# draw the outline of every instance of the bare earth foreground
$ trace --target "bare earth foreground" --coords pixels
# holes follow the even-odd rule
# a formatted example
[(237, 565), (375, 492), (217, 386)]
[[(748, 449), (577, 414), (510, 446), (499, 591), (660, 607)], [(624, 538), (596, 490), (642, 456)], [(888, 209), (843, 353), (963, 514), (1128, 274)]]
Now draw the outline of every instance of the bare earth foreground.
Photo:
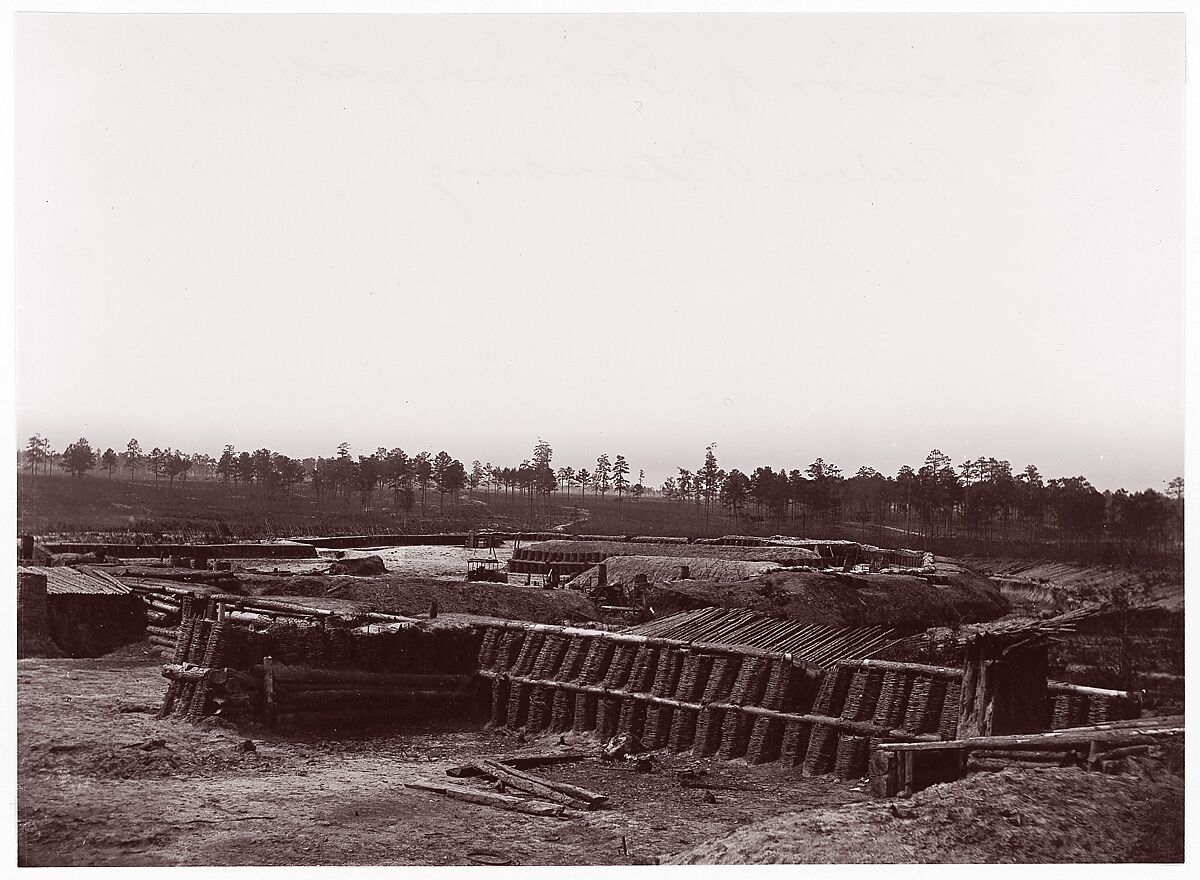
[[(609, 794), (612, 808), (545, 819), (452, 800), (403, 787), (404, 781), (446, 780), (445, 768), (481, 756), (544, 751), (557, 745), (557, 737), (530, 744), (462, 722), (420, 726), (361, 738), (320, 739), (154, 719), (165, 686), (158, 666), (131, 648), (99, 660), (23, 660), (18, 662), (18, 765), (19, 861), (23, 865), (548, 864), (624, 864), (660, 861), (1167, 861), (1182, 857), (1174, 840), (1182, 835), (1182, 777), (1160, 766), (1122, 777), (1050, 769), (973, 774), (962, 782), (927, 790), (909, 801), (869, 802), (864, 785), (801, 777), (796, 770), (670, 756), (650, 775), (593, 760), (536, 771)], [(705, 768), (715, 803), (706, 802), (705, 791), (683, 788), (673, 770)], [(566, 738), (582, 751), (595, 749), (593, 740)], [(248, 735), (256, 742), (254, 752), (238, 748)]]

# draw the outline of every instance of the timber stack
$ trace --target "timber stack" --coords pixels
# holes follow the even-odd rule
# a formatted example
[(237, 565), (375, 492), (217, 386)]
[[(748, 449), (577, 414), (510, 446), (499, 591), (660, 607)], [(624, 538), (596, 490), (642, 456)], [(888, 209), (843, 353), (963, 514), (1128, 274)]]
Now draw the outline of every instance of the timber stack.
[[(506, 622), (487, 627), (480, 649), (479, 673), (492, 681), (491, 725), (538, 735), (547, 732), (590, 732), (603, 739), (619, 734), (635, 734), (646, 747), (754, 763), (781, 762), (811, 775), (834, 773), (843, 780), (867, 776), (871, 749), (887, 741), (934, 742), (958, 737), (963, 707), (964, 669), (873, 659), (835, 660), (827, 670), (790, 653), (732, 645), (541, 625)], [(1136, 700), (1121, 692), (1046, 682), (1043, 677), (1041, 709), (1023, 723), (1035, 729), (1051, 723), (1060, 706), (1087, 699), (1096, 719), (1115, 720), (1137, 714)], [(858, 642), (849, 631), (837, 635), (849, 646)]]
[[(181, 716), (196, 721), (211, 713), (237, 720), (263, 720), (270, 724), (340, 728), (415, 718), (438, 717), (472, 710), (479, 696), (474, 664), (480, 637), (475, 626), (425, 622), (400, 616), (367, 612), (339, 612), (291, 600), (196, 593), (178, 596), (179, 618), (171, 660), (161, 672), (169, 681), (159, 717)], [(166, 642), (168, 626), (149, 633), (156, 643)], [(149, 608), (167, 616), (168, 610)]]

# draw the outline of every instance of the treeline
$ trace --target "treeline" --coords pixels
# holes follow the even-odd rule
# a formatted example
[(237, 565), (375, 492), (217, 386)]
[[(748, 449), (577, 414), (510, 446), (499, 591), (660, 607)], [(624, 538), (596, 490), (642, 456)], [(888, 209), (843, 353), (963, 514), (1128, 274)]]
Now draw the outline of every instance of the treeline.
[(726, 472), (719, 467), (712, 445), (695, 472), (683, 467), (660, 488), (663, 496), (704, 509), (707, 517), (716, 503), (734, 518), (735, 528), (746, 516), (758, 522), (798, 524), (801, 530), (850, 522), (865, 530), (871, 525), (882, 539), (915, 536), (923, 546), (932, 547), (950, 538), (984, 548), (1019, 542), (1033, 545), (1051, 543), (1068, 550), (1095, 550), (1101, 557), (1115, 547), (1140, 553), (1169, 551), (1183, 545), (1184, 478), (1173, 478), (1164, 494), (1150, 488), (1132, 493), (1124, 489), (1100, 492), (1083, 476), (1046, 479), (1033, 464), (1017, 474), (1008, 461), (980, 457), (954, 465), (950, 457), (934, 449), (918, 469), (904, 464), (893, 478), (864, 465), (850, 478), (820, 457), (803, 470), (762, 466), (747, 474), (735, 469)]
[(569, 501), (573, 486), (604, 496), (614, 490), (619, 506), (625, 497), (640, 498), (646, 492), (641, 471), (635, 484), (629, 479), (630, 467), (624, 456), (599, 455), (593, 471), (568, 467), (552, 468), (553, 448), (540, 438), (530, 457), (511, 467), (473, 461), (469, 469), (445, 451), (408, 454), (403, 449), (379, 447), (372, 455), (351, 456), (348, 443), (341, 443), (333, 456), (296, 459), (265, 448), (242, 452), (227, 444), (219, 456), (155, 447), (148, 454), (136, 438), (129, 440), (123, 452), (94, 450), (87, 438), (81, 438), (58, 453), (37, 433), (30, 438), (22, 454), (22, 464), (32, 474), (52, 474), (55, 468), (80, 478), (99, 468), (111, 479), (117, 471), (126, 471), (130, 482), (149, 474), (155, 484), (164, 483), (169, 487), (195, 479), (217, 481), (264, 496), (292, 496), (306, 486), (317, 506), (346, 506), (356, 501), (365, 509), (387, 496), (394, 510), (409, 511), (418, 503), (425, 509), (430, 491), (437, 494), (439, 510), (444, 510), (447, 497), (454, 509), (463, 491), (501, 494), (511, 504), (528, 505), (528, 515), (552, 514), (554, 493), (565, 493)]
[(933, 449), (920, 467), (902, 466), (893, 477), (863, 465), (850, 477), (820, 457), (803, 469), (761, 466), (747, 472), (721, 468), (712, 444), (695, 470), (681, 467), (655, 491), (647, 488), (643, 470), (634, 481), (626, 456), (602, 454), (589, 467), (553, 466), (553, 448), (539, 438), (529, 457), (511, 466), (473, 460), (469, 468), (445, 451), (410, 454), (399, 448), (378, 447), (371, 455), (352, 456), (345, 442), (331, 456), (296, 459), (264, 448), (242, 452), (227, 444), (219, 456), (156, 447), (146, 454), (135, 438), (122, 451), (93, 449), (83, 437), (56, 454), (43, 436), (33, 435), (23, 451), (20, 464), (34, 474), (52, 473), (54, 468), (81, 477), (99, 468), (111, 479), (119, 470), (171, 486), (193, 479), (220, 482), (253, 495), (289, 498), (305, 491), (319, 507), (388, 505), (397, 512), (426, 507), (429, 493), (437, 493), (439, 511), (457, 508), (463, 497), (482, 496), (492, 503), (518, 507), (531, 518), (552, 515), (556, 497), (569, 504), (577, 486), (578, 498), (615, 495), (618, 513), (623, 502), (655, 494), (704, 519), (705, 531), (731, 528), (812, 533), (850, 526), (880, 542), (963, 552), (991, 552), (1006, 545), (1051, 546), (1100, 559), (1118, 550), (1137, 553), (1175, 552), (1183, 543), (1184, 479), (1177, 476), (1163, 491), (1098, 491), (1083, 475), (1046, 479), (1032, 463), (1017, 473), (1008, 461), (982, 457), (954, 464), (949, 456)]

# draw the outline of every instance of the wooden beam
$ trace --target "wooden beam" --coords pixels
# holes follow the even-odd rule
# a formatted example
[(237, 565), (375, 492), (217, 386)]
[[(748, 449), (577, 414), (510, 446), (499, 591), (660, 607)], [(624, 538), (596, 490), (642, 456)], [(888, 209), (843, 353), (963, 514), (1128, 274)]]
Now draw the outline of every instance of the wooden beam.
[(1184, 734), (1183, 725), (1165, 725), (1157, 727), (1151, 727), (1101, 730), (1087, 728), (1030, 734), (1020, 734), (973, 738), (934, 742), (881, 743), (877, 748), (900, 752), (911, 751), (992, 749), (1041, 750), (1068, 749), (1089, 745), (1093, 742), (1119, 742), (1133, 744), (1146, 744), (1156, 742), (1155, 738)]
[[(594, 757), (593, 753), (574, 752), (570, 753), (535, 755), (518, 755), (502, 757), (494, 759), (498, 762), (519, 769), (526, 769), (535, 767), (577, 762)], [(486, 775), (482, 769), (476, 764), (466, 764), (448, 768), (445, 773), (451, 777), (462, 778)]]
[(1072, 693), (1081, 695), (1120, 699), (1133, 700), (1136, 696), (1133, 692), (1100, 688), (1061, 682), (1050, 681), (1047, 688), (1053, 693)]
[(695, 703), (655, 695), (648, 693), (613, 690), (593, 685), (583, 685), (578, 683), (514, 676), (494, 670), (479, 670), (478, 674), (484, 677), (496, 679), (503, 678), (513, 683), (553, 688), (594, 695), (603, 699), (621, 700), (632, 699), (697, 712), (707, 708), (771, 718), (786, 722), (798, 722), (823, 725), (876, 737), (892, 737), (926, 741), (939, 740), (936, 734), (909, 735), (899, 731), (885, 729), (864, 721), (853, 721), (841, 718), (818, 715), (788, 713), (756, 706), (731, 704), (723, 702)]
[(451, 798), (468, 802), (532, 815), (553, 817), (563, 815), (563, 806), (555, 804), (537, 803), (515, 797), (448, 784), (418, 783), (403, 783), (409, 788), (438, 793)]
[(502, 772), (506, 783), (515, 784), (512, 780), (517, 780), (543, 788), (548, 788), (578, 803), (586, 804), (590, 810), (608, 804), (608, 796), (576, 786), (554, 780), (547, 779), (529, 774), (493, 760), (484, 760), (480, 765), (490, 776)]
[(962, 670), (950, 667), (942, 667), (923, 664), (909, 663), (870, 659), (838, 661), (838, 665), (847, 667), (877, 669), (887, 671), (908, 672), (930, 677), (958, 681), (962, 676)]
[(484, 761), (479, 765), (487, 774), (503, 782), (506, 786), (577, 809), (584, 810), (594, 809), (593, 804), (560, 791), (548, 785), (545, 781), (492, 761)]

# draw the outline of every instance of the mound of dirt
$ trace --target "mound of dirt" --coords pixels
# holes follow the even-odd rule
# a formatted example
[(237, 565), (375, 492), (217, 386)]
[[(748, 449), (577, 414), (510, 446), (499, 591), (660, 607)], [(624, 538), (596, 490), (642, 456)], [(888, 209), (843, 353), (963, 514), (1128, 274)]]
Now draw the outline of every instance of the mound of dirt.
[(967, 561), (1009, 588), (1040, 589), (1051, 595), (1065, 607), (1108, 601), (1119, 595), (1131, 604), (1182, 612), (1184, 605), (1184, 573), (1182, 569), (1166, 570), (1115, 564), (1107, 565), (1090, 565), (1041, 560), (971, 558)]
[(465, 613), (542, 623), (580, 623), (598, 619), (597, 609), (581, 594), (571, 590), (556, 590), (483, 582), (459, 583), (429, 579), (389, 576), (366, 578), (347, 576), (292, 576), (242, 575), (241, 579), (244, 593), (255, 596), (326, 597), (353, 601), (377, 611), (410, 615), (425, 614), (435, 600), (440, 612)]
[(903, 630), (918, 630), (933, 626), (991, 620), (1006, 612), (1009, 605), (992, 583), (966, 567), (939, 560), (932, 578), (900, 574), (844, 574), (840, 572), (793, 570), (773, 572), (733, 583), (699, 580), (680, 581), (657, 585), (650, 592), (650, 601), (658, 616), (711, 606), (746, 608), (800, 622), (844, 627), (885, 626)]
[[(658, 584), (680, 580), (680, 566), (686, 565), (689, 569), (689, 579), (722, 583), (731, 583), (778, 570), (780, 566), (773, 562), (719, 559), (699, 556), (614, 556), (606, 561), (606, 579), (609, 584), (631, 584), (637, 575), (644, 575), (649, 583)], [(594, 567), (582, 573), (571, 581), (571, 588), (588, 592), (597, 585), (598, 568)]]
[(382, 558), (377, 555), (342, 558), (332, 564), (327, 571), (329, 575), (371, 576), (383, 574), (387, 571)]
[(1147, 772), (1114, 776), (1074, 769), (1044, 767), (1032, 769), (1007, 768), (996, 773), (976, 772), (956, 782), (933, 786), (907, 800), (887, 800), (787, 814), (746, 827), (664, 861), (680, 864), (855, 863), (1079, 863), (1142, 861), (1182, 862), (1184, 778), (1161, 767)]

